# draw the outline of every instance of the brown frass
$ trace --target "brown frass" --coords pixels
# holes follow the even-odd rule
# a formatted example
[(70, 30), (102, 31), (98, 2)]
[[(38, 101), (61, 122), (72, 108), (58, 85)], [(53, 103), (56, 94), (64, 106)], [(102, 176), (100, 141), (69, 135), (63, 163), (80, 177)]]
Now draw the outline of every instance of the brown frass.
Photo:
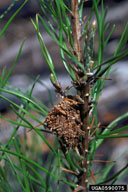
[(75, 149), (81, 147), (81, 138), (84, 134), (84, 133), (81, 129), (81, 123), (79, 106), (78, 102), (74, 100), (68, 98), (64, 98), (59, 104), (54, 106), (51, 112), (49, 113), (44, 122), (44, 125), (49, 128), (51, 132), (56, 133), (62, 146), (67, 150), (71, 149)]

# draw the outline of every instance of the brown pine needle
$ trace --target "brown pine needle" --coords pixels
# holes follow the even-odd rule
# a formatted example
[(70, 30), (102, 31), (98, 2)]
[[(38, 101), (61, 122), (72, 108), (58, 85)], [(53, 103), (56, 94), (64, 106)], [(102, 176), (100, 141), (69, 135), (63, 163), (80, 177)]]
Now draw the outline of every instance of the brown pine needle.
[[(111, 127), (103, 126), (102, 125), (98, 128), (107, 129), (111, 129)], [(94, 125), (93, 128), (96, 128)]]
[(38, 127), (44, 124), (44, 122), (41, 123), (35, 126), (36, 127)]
[(88, 16), (84, 16), (82, 21), (81, 24), (82, 25), (83, 25), (87, 17)]
[(94, 175), (92, 171), (90, 169), (90, 174), (92, 178), (92, 179), (96, 184), (96, 180)]
[(103, 154), (95, 154), (95, 156), (102, 157), (105, 155)]
[(91, 180), (90, 183), (91, 184), (93, 185), (94, 184)]
[[(39, 124), (34, 127), (39, 127), (39, 126), (44, 124), (44, 122), (43, 122)], [(26, 132), (28, 132), (32, 131), (32, 127), (31, 129)]]
[(79, 174), (71, 170), (61, 167), (62, 170), (66, 172), (72, 173), (73, 174), (77, 175)]
[(113, 80), (110, 78), (98, 77), (96, 77), (96, 79), (100, 79), (107, 80)]
[(72, 99), (68, 98), (64, 98), (64, 100), (70, 101), (75, 104), (76, 104), (77, 106), (78, 102)]
[(92, 129), (95, 119), (95, 117), (94, 115), (91, 123), (90, 128), (91, 129)]
[(93, 69), (94, 61), (92, 61), (90, 66), (91, 68), (92, 69)]
[(106, 129), (110, 129), (110, 127), (105, 126), (101, 126), (101, 128)]
[[(36, 127), (38, 127), (44, 124), (44, 122), (41, 123), (35, 126)], [(31, 129), (26, 132), (30, 132), (32, 129), (31, 127)]]
[(94, 128), (96, 129), (92, 132), (91, 137), (93, 136), (99, 127), (96, 127), (98, 128)]
[(112, 161), (100, 160), (91, 160), (94, 162), (99, 162), (108, 163), (112, 163), (116, 161)]

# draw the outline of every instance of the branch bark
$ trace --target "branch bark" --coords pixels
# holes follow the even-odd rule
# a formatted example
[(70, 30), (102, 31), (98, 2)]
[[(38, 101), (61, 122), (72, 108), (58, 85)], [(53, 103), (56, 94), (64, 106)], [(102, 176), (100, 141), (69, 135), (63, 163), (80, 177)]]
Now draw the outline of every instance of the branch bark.
[(88, 185), (87, 187), (88, 183), (88, 157), (87, 159), (88, 151), (88, 141), (89, 143), (88, 139), (89, 125), (89, 84), (85, 84), (87, 85), (83, 88), (84, 89), (80, 91), (80, 95), (83, 100), (84, 100), (84, 104), (81, 107), (81, 119), (82, 125), (81, 129), (85, 132), (85, 135), (82, 142), (82, 149), (83, 149), (81, 153), (84, 158), (84, 160), (82, 162), (82, 167), (83, 167), (85, 171), (83, 172), (81, 172), (81, 177), (79, 179), (79, 186), (80, 184), (83, 188), (84, 186), (84, 190), (81, 191), (84, 192), (88, 192)]
[[(82, 160), (81, 166), (83, 167), (85, 171), (81, 172), (78, 179), (78, 185), (81, 186), (82, 186), (82, 192), (88, 192), (88, 187), (87, 189), (88, 181), (88, 162), (87, 158), (88, 152), (88, 138), (89, 114), (89, 84), (90, 83), (86, 82), (85, 83), (79, 90), (79, 94), (82, 99), (83, 101), (84, 99), (84, 104), (81, 104), (80, 111), (81, 115), (81, 119), (82, 125), (81, 123), (81, 128), (85, 133), (85, 135), (82, 142), (82, 151), (80, 152), (81, 154), (84, 158), (84, 160)], [(82, 60), (81, 55), (80, 37), (81, 35), (81, 26), (79, 18), (78, 1), (79, 0), (71, 0), (72, 18), (71, 16), (72, 32), (73, 42), (74, 44), (73, 49), (74, 47), (74, 53), (79, 62)]]
[(78, 0), (71, 0), (72, 18), (71, 16), (72, 29), (72, 33), (74, 45), (74, 52), (77, 57), (78, 61), (82, 60), (81, 59), (81, 54), (80, 41), (81, 31), (81, 27), (79, 19), (78, 4)]

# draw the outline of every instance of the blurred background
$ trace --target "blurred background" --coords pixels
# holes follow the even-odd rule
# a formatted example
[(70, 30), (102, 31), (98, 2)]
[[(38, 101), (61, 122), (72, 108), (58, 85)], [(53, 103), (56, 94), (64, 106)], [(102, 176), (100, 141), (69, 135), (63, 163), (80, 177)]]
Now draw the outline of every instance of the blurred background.
[[(19, 48), (24, 38), (26, 38), (22, 53), (13, 73), (9, 80), (12, 85), (18, 88), (24, 89), (26, 91), (31, 86), (33, 81), (38, 74), (40, 75), (40, 81), (44, 84), (42, 85), (38, 83), (37, 84), (34, 90), (33, 95), (39, 99), (43, 102), (48, 106), (51, 107), (48, 96), (48, 90), (50, 90), (53, 96), (55, 103), (57, 102), (58, 98), (54, 92), (54, 89), (49, 81), (49, 77), (50, 71), (42, 55), (39, 43), (37, 38), (36, 33), (30, 19), (31, 18), (35, 19), (35, 14), (40, 12), (38, 1), (33, 0), (29, 0), (27, 4), (17, 16), (11, 24), (4, 35), (0, 40), (0, 71), (5, 66), (9, 69), (16, 57)], [(111, 80), (106, 82), (105, 87), (100, 98), (98, 106), (99, 121), (105, 126), (106, 126), (112, 121), (119, 116), (123, 114), (128, 111), (128, 57), (113, 66), (112, 72), (110, 75)], [(105, 58), (111, 57), (113, 54), (118, 43), (124, 28), (128, 20), (128, 0), (104, 0), (105, 7), (109, 6), (107, 18), (106, 22), (111, 24), (108, 30), (108, 33), (114, 23), (116, 27), (108, 44), (105, 50)], [(40, 30), (43, 36), (44, 40), (53, 60), (59, 79), (63, 87), (67, 87), (70, 83), (70, 79), (67, 75), (61, 60), (58, 47), (44, 30), (42, 26), (40, 26)], [(98, 150), (102, 152), (107, 151), (104, 155), (106, 157), (110, 151), (110, 147), (112, 152), (112, 159), (115, 159), (120, 153), (120, 151), (127, 149), (128, 142), (127, 139), (115, 139), (112, 144), (107, 140), (103, 148)], [(12, 129), (9, 124), (5, 121), (1, 120), (0, 125), (0, 142), (6, 142), (10, 135)], [(0, 113), (4, 116), (10, 118), (15, 119), (14, 114), (10, 110), (9, 103), (1, 99), (0, 102)], [(5, 17), (0, 19), (0, 31), (7, 22), (9, 18), (17, 9), (23, 1), (18, 0), (12, 8)], [(0, 16), (14, 0), (0, 0)], [(85, 3), (84, 12), (87, 16), (90, 12), (92, 2), (91, 0)], [(97, 54), (98, 40), (97, 34), (96, 33), (95, 42), (95, 55)], [(16, 98), (11, 95), (6, 95), (6, 96), (17, 103), (21, 102)], [(124, 158), (124, 162), (119, 163), (119, 169), (124, 165), (128, 156)], [(128, 119), (124, 119), (121, 123), (121, 126), (128, 124)], [(127, 184), (128, 180), (128, 176), (123, 182)]]

